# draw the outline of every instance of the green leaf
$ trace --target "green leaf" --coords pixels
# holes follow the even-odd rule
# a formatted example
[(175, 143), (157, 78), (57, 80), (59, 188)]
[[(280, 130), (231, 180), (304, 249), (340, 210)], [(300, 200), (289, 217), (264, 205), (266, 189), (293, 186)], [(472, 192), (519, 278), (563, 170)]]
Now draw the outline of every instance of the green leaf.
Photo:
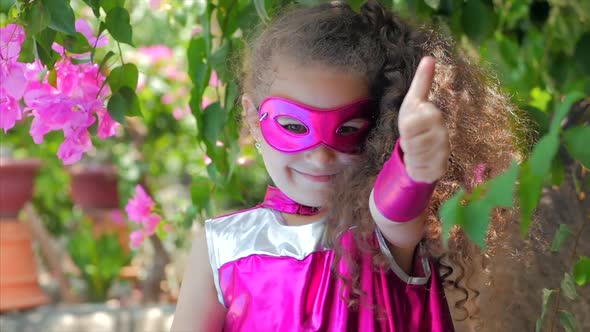
[(67, 0), (41, 0), (41, 2), (48, 11), (49, 11), (51, 19), (49, 26), (50, 27), (55, 30), (70, 35), (76, 35), (75, 24), (75, 18), (73, 10)]
[(48, 83), (52, 86), (57, 89), (57, 73), (55, 69), (53, 69), (49, 71), (49, 73), (47, 77), (48, 79)]
[(590, 280), (590, 258), (585, 256), (581, 256), (577, 263), (575, 265), (573, 271), (573, 276), (576, 282), (579, 286), (583, 286), (587, 284)]
[(537, 144), (534, 149), (530, 158), (530, 171), (537, 176), (544, 179), (547, 177), (550, 171), (552, 162), (554, 157), (558, 150), (559, 145), (559, 141), (557, 133), (550, 132), (542, 138)]
[(524, 237), (528, 232), (534, 211), (538, 204), (542, 191), (544, 180), (545, 179), (536, 175), (530, 170), (530, 159), (521, 166), (520, 181), (518, 188), (518, 194), (520, 206), (521, 221), (521, 235)]
[(222, 45), (213, 52), (209, 58), (209, 63), (215, 70), (218, 74), (218, 76), (223, 82), (227, 82), (229, 79), (228, 75), (230, 74), (227, 64), (227, 59), (229, 52), (231, 48), (231, 41), (227, 40), (223, 41)]
[(203, 136), (206, 142), (211, 145), (215, 145), (224, 126), (226, 121), (226, 114), (219, 103), (220, 102), (215, 102), (210, 105), (204, 110), (203, 119), (203, 127), (204, 131)]
[(553, 159), (552, 165), (551, 168), (550, 177), (551, 185), (556, 186), (560, 186), (563, 182), (565, 178), (565, 170), (564, 165), (560, 157), (558, 155), (557, 157)]
[(112, 9), (116, 7), (124, 7), (125, 3), (125, 0), (101, 0), (100, 3), (101, 7), (104, 9), (105, 13), (107, 13)]
[(579, 126), (566, 130), (563, 134), (564, 141), (566, 148), (571, 156), (575, 159), (581, 162), (585, 167), (590, 169), (590, 126)]
[(206, 177), (202, 176), (198, 176), (193, 178), (191, 186), (191, 196), (193, 204), (199, 209), (203, 209), (211, 198), (210, 195), (211, 189), (210, 180)]
[(464, 190), (461, 190), (455, 194), (442, 205), (440, 209), (439, 215), (442, 221), (443, 242), (446, 248), (450, 235), (450, 231), (454, 225), (460, 225), (464, 224), (463, 208), (462, 207), (461, 202), (465, 193)]
[(121, 124), (125, 125), (126, 123), (125, 116), (125, 112), (127, 108), (127, 104), (125, 99), (120, 92), (114, 92), (108, 102), (107, 109), (111, 118)]
[(440, 0), (424, 0), (425, 3), (431, 8), (435, 10), (437, 10), (439, 8), (440, 4)]
[(544, 288), (542, 291), (542, 310), (540, 318), (536, 321), (536, 326), (535, 330), (536, 332), (540, 332), (544, 323), (545, 318), (554, 290)]
[(563, 310), (559, 310), (560, 323), (566, 332), (576, 332), (578, 331), (578, 327), (577, 322), (574, 315), (571, 313), (567, 311)]
[(5, 15), (16, 2), (16, 0), (0, 0), (0, 13), (5, 13)]
[(573, 231), (566, 225), (561, 223), (556, 233), (552, 242), (551, 248), (551, 252), (555, 253), (559, 251), (564, 243), (568, 236), (573, 235)]
[(266, 22), (267, 22), (271, 19), (270, 18), (266, 10), (265, 3), (265, 1), (263, 0), (253, 0), (256, 11), (261, 21)]
[(41, 31), (48, 27), (51, 21), (51, 16), (49, 11), (45, 7), (42, 3), (38, 2), (30, 6), (23, 14), (23, 18), (26, 23), (25, 28), (27, 36), (31, 36), (35, 35)]
[(18, 61), (24, 63), (29, 63), (34, 61), (35, 59), (35, 42), (34, 37), (26, 37), (22, 45), (21, 46), (21, 51), (18, 58)]
[(123, 87), (116, 92), (114, 92), (109, 100), (107, 107), (109, 113), (114, 120), (122, 124), (126, 124), (125, 116), (134, 116), (141, 115), (141, 113), (139, 101), (135, 91), (127, 87)]
[(128, 63), (121, 66), (114, 68), (109, 75), (107, 79), (112, 92), (113, 91), (117, 91), (123, 87), (127, 87), (133, 90), (135, 90), (137, 86), (138, 78), (138, 69), (134, 64)]
[(96, 18), (99, 18), (100, 16), (100, 4), (101, 0), (83, 0), (92, 10)]
[(463, 31), (465, 32), (470, 39), (477, 43), (479, 43), (483, 41), (489, 32), (493, 31), (493, 12), (491, 8), (483, 3), (481, 0), (470, 0), (465, 2), (463, 9), (462, 22)]
[(99, 67), (99, 71), (102, 72), (103, 68), (106, 64), (109, 59), (116, 54), (112, 51), (108, 51), (106, 55), (103, 58), (100, 63)]
[(68, 35), (58, 34), (56, 38), (56, 42), (61, 45), (65, 47), (68, 52), (79, 54), (86, 53), (91, 51), (91, 47), (88, 42), (86, 38), (82, 33), (78, 32), (73, 36)]
[(529, 105), (530, 105), (544, 112), (547, 112), (548, 108), (548, 106), (552, 98), (551, 94), (549, 92), (538, 87), (534, 87), (530, 94), (531, 99), (529, 103)]
[(569, 273), (565, 273), (563, 278), (561, 282), (561, 288), (565, 296), (571, 300), (575, 300), (578, 298), (578, 294), (576, 290), (576, 285), (575, 287), (574, 281), (572, 277)]
[(52, 45), (55, 39), (56, 35), (56, 31), (50, 28), (46, 28), (34, 37), (35, 41), (35, 51), (37, 58), (39, 58), (44, 65), (46, 65), (49, 70), (53, 69), (54, 65), (56, 61), (60, 55), (56, 52), (52, 50)]
[(132, 37), (132, 28), (130, 24), (130, 19), (128, 11), (122, 7), (114, 7), (107, 12), (106, 21), (106, 26), (109, 32), (113, 37), (117, 41), (128, 44), (133, 46)]
[(584, 71), (586, 76), (590, 75), (590, 32), (586, 32), (583, 36), (580, 37), (576, 45), (574, 53), (574, 59), (578, 62), (580, 66)]

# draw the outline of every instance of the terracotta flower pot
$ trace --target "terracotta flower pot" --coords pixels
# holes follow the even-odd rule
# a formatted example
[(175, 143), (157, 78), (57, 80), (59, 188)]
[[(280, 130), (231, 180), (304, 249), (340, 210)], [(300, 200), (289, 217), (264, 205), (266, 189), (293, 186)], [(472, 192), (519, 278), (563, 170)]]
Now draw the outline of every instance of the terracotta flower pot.
[(70, 191), (73, 202), (79, 207), (85, 209), (115, 209), (119, 207), (119, 200), (116, 169), (112, 165), (82, 166), (77, 165), (69, 169), (71, 177), (71, 186)]
[(107, 233), (113, 233), (117, 235), (120, 244), (125, 250), (129, 251), (129, 227), (124, 222), (117, 222), (114, 217), (115, 211), (119, 209), (118, 181), (116, 168), (111, 165), (95, 165), (91, 166), (81, 165), (75, 165), (68, 170), (71, 177), (71, 185), (70, 192), (72, 200), (75, 204), (83, 210), (85, 215), (93, 221), (93, 233), (97, 238), (101, 235)]
[(49, 302), (48, 297), (43, 293), (38, 284), (38, 278), (35, 256), (32, 249), (30, 231), (24, 224), (15, 219), (4, 219), (0, 224), (0, 312), (14, 310), (31, 308)]
[(15, 218), (26, 203), (31, 199), (33, 194), (34, 180), (38, 170), (41, 165), (41, 161), (36, 159), (29, 159), (21, 160), (0, 158), (0, 217)]

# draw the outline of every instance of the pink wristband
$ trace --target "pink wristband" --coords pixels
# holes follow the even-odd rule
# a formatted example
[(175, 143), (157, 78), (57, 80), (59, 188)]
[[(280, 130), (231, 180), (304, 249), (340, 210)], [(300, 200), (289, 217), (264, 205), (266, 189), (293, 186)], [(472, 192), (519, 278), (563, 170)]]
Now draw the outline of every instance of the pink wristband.
[(387, 218), (393, 221), (400, 222), (406, 222), (414, 219), (420, 215), (427, 207), (437, 182), (431, 184), (422, 182), (415, 181), (407, 174), (405, 165), (403, 161), (403, 153), (398, 139), (391, 157), (384, 165), (377, 177), (374, 187), (373, 195), (376, 206), (381, 213)]

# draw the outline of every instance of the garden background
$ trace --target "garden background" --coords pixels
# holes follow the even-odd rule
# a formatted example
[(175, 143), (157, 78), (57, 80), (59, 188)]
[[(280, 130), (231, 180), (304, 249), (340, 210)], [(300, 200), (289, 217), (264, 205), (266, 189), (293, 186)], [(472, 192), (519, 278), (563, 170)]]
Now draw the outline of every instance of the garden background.
[[(206, 218), (257, 204), (263, 196), (268, 179), (249, 136), (237, 122), (240, 112), (235, 70), (245, 37), (290, 1), (239, 0), (0, 0), (1, 54), (0, 63), (0, 157), (0, 240), (0, 329), (10, 331), (166, 331), (169, 326), (191, 242), (191, 234)], [(586, 198), (590, 184), (590, 0), (397, 0), (384, 2), (417, 22), (431, 24), (453, 37), (458, 47), (474, 61), (494, 73), (512, 99), (530, 118), (535, 144), (521, 147), (528, 159), (497, 178), (480, 185), (470, 194), (459, 193), (442, 208), (443, 230), (462, 225), (473, 242), (484, 248), (489, 214), (495, 207), (520, 208), (520, 231), (509, 245), (524, 257), (520, 264), (506, 262), (506, 275), (498, 278), (511, 293), (506, 299), (486, 292), (486, 280), (480, 279), (482, 311), (487, 301), (503, 301), (507, 331), (582, 331), (590, 329), (590, 240), (590, 199)], [(457, 325), (460, 330), (474, 330), (478, 324), (469, 319)], [(319, 1), (308, 0), (298, 2), (306, 6)], [(362, 1), (349, 1), (357, 9)]]

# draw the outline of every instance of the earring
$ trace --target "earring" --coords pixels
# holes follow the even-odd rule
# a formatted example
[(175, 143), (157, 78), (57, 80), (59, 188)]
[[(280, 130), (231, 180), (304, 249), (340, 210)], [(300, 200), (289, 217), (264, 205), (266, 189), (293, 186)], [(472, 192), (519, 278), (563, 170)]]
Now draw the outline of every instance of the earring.
[(257, 140), (255, 143), (255, 148), (259, 151), (260, 151), (262, 146), (261, 145)]

